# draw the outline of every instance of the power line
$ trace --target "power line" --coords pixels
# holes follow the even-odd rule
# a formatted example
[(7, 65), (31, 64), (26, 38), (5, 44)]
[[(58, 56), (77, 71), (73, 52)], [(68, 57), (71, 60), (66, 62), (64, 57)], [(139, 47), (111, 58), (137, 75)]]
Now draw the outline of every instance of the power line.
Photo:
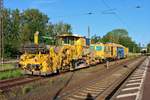
[(101, 11), (93, 10), (86, 12), (80, 13), (69, 15), (59, 16), (55, 16), (51, 17), (52, 19), (57, 18), (68, 18), (73, 17), (86, 16), (95, 15), (99, 13), (104, 14), (114, 14), (115, 12), (114, 11), (115, 9), (114, 8), (112, 9), (113, 8)]
[[(134, 31), (133, 28), (132, 28), (126, 23), (122, 20), (121, 16), (118, 15), (118, 13), (114, 13), (115, 17), (124, 25), (129, 29), (133, 29), (131, 30)], [(103, 3), (108, 9), (113, 9), (104, 1), (106, 0), (101, 0)], [(141, 6), (137, 7), (135, 8), (141, 8), (139, 7)], [(116, 9), (115, 9), (116, 11), (118, 10)], [(132, 27), (133, 27), (133, 26), (132, 25)]]
[[(115, 16), (126, 28), (130, 29), (135, 32), (136, 31), (127, 24), (129, 23), (126, 23), (123, 19), (122, 21), (121, 15), (120, 17), (118, 13), (113, 14), (115, 15)], [(107, 8), (112, 9), (108, 4), (108, 3), (105, 2), (105, 0), (102, 0), (103, 3)], [(118, 10), (116, 8), (115, 10), (118, 12)], [(133, 27), (133, 26), (132, 25), (132, 27)]]
[[(113, 13), (116, 18), (124, 25), (127, 27), (126, 23), (122, 20), (122, 19), (117, 13)], [(109, 9), (113, 9), (104, 1), (106, 0), (101, 0), (104, 5)], [(116, 7), (115, 10), (117, 11)]]
[(92, 11), (85, 13), (81, 13), (69, 15), (57, 16), (53, 16), (51, 17), (52, 19), (57, 18), (67, 18), (74, 17), (85, 16), (94, 15), (96, 13), (93, 11)]

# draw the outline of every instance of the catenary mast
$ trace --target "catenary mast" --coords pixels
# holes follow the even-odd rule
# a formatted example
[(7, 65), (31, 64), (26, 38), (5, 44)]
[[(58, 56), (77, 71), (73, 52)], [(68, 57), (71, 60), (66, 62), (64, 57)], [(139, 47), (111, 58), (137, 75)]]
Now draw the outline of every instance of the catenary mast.
[(3, 61), (4, 48), (3, 37), (4, 36), (3, 33), (3, 18), (2, 14), (3, 6), (3, 0), (0, 0), (0, 60)]

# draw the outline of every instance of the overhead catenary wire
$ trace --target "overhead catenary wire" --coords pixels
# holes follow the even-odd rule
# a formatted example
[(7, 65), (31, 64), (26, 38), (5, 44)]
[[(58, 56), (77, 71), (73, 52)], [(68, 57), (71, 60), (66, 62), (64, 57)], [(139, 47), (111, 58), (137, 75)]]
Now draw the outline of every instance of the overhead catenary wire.
[[(127, 28), (132, 30), (133, 31), (134, 31), (133, 28), (130, 27), (127, 23), (128, 22), (125, 22), (117, 12), (118, 12), (117, 8), (115, 8), (116, 13), (112, 14), (120, 21), (121, 24)], [(112, 7), (108, 5), (109, 4), (104, 1), (106, 0), (101, 0), (104, 5), (109, 9), (112, 9)], [(132, 25), (132, 27), (133, 27), (133, 26)]]
[(81, 13), (78, 13), (70, 15), (54, 16), (50, 18), (53, 18), (51, 19), (58, 18), (67, 18), (74, 17), (87, 16), (99, 14), (104, 14), (102, 15), (107, 14), (114, 14), (115, 12), (114, 13), (115, 8), (111, 9), (113, 8), (110, 9), (107, 9), (102, 11), (94, 10), (89, 11)]
[(94, 11), (90, 11), (88, 12), (84, 13), (86, 12), (82, 13), (80, 13), (68, 15), (64, 15), (60, 16), (62, 15), (58, 16), (56, 16), (50, 17), (54, 19), (55, 18), (66, 18), (75, 17), (84, 16), (91, 15), (95, 14)]
[[(126, 24), (118, 14), (119, 13), (113, 13), (117, 19), (121, 22), (121, 24), (125, 25), (127, 28), (127, 25)], [(109, 9), (111, 9), (113, 8), (109, 6), (105, 1), (106, 0), (101, 0), (104, 5)], [(115, 8), (114, 10), (118, 12), (119, 11)]]
[[(114, 13), (114, 14), (116, 17), (126, 28), (131, 29), (132, 29), (132, 31), (136, 32), (133, 30), (134, 29), (130, 27), (127, 23), (122, 20), (121, 16), (118, 15), (118, 13)], [(106, 0), (101, 0), (104, 5), (109, 9), (113, 9), (104, 1)], [(118, 10), (116, 8), (115, 10), (118, 12)], [(139, 6), (138, 9), (140, 8)], [(137, 7), (136, 6), (136, 8), (137, 8)], [(132, 27), (133, 27), (133, 26), (132, 25)], [(133, 47), (133, 49), (134, 49), (134, 48)]]

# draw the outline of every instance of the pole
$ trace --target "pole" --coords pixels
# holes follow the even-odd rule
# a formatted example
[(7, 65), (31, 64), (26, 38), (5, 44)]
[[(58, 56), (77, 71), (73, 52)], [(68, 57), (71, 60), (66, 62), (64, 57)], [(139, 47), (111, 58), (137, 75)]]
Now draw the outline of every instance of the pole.
[(88, 25), (88, 37), (90, 40), (90, 27)]
[(3, 6), (3, 0), (0, 0), (0, 61), (4, 62), (3, 61), (4, 57), (3, 59), (4, 50), (4, 46), (3, 43), (4, 45), (3, 40), (3, 18), (2, 14)]

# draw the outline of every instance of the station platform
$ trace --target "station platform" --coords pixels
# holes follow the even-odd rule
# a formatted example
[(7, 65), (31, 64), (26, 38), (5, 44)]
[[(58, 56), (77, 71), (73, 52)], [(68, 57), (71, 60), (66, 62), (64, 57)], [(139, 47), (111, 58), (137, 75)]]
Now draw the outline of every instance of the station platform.
[(142, 100), (150, 100), (150, 63), (149, 63), (146, 75), (144, 83), (142, 96)]

